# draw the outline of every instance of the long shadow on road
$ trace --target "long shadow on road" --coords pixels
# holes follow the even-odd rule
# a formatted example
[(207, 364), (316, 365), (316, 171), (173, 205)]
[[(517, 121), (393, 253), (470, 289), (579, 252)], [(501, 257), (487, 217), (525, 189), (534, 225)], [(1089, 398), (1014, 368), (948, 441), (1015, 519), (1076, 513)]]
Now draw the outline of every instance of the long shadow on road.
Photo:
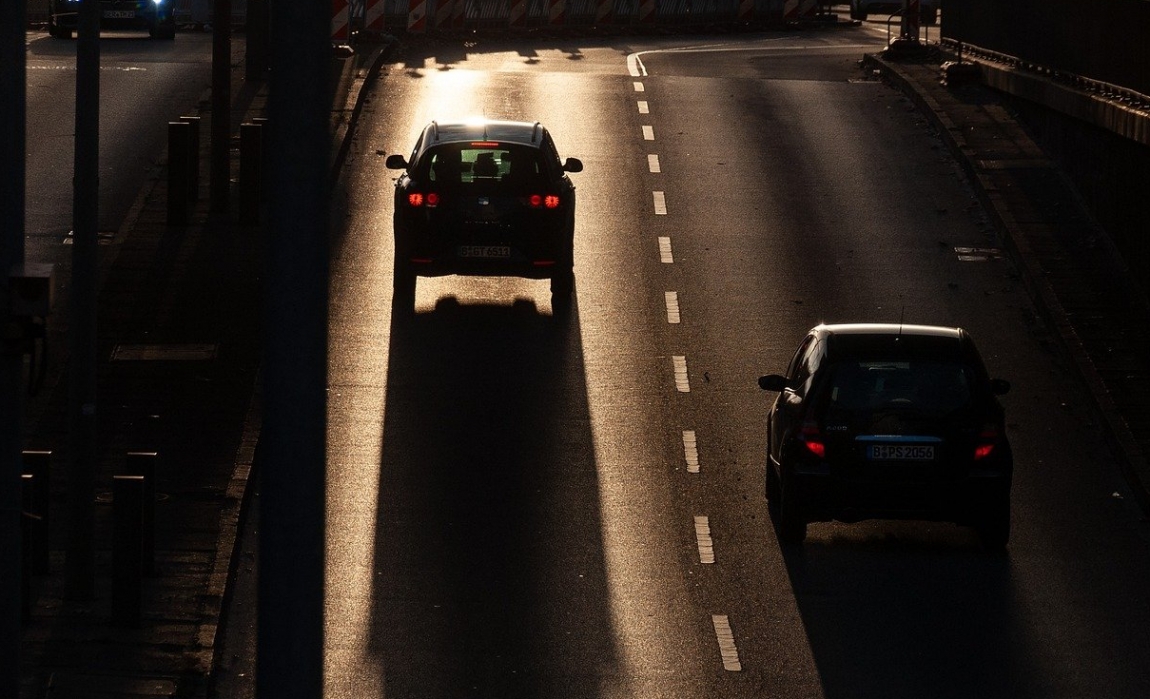
[(518, 301), (513, 306), (461, 305), (451, 298), (440, 300), (434, 310), (392, 323), (376, 534), (371, 648), (384, 675), (386, 697), (598, 697), (596, 675), (611, 674), (616, 659), (611, 639), (599, 498), (577, 314), (563, 321), (539, 313), (531, 301)]

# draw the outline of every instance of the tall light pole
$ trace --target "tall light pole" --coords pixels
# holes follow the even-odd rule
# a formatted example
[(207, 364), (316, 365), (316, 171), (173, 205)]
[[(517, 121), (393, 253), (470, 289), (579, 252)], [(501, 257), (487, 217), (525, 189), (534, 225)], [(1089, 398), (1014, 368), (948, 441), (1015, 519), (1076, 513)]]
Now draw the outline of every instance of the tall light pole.
[(323, 636), (326, 434), (326, 379), (329, 193), (331, 92), (330, 3), (278, 0), (271, 11), (271, 57), (268, 99), (268, 223), (264, 326), (264, 415), (260, 444), (261, 530), (259, 576), (257, 692), (268, 699), (320, 699), (323, 689)]
[(24, 255), (25, 199), (26, 79), (26, 8), (24, 2), (5, 2), (0, 8), (0, 193), (0, 327), (3, 333), (0, 343), (0, 552), (3, 557), (0, 561), (0, 697), (19, 696), (20, 660), (20, 621), (23, 602), (21, 527), (21, 466), (22, 356), (11, 337), (17, 324), (10, 310), (10, 276), (12, 268), (23, 263)]

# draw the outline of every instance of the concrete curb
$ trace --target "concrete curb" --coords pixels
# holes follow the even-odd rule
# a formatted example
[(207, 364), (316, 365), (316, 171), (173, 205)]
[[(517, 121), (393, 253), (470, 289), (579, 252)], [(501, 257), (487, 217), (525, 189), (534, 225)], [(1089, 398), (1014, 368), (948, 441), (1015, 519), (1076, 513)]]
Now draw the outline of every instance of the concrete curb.
[(1024, 233), (987, 179), (960, 130), (932, 96), (924, 91), (916, 80), (894, 63), (873, 54), (864, 54), (863, 67), (877, 70), (910, 98), (935, 125), (944, 141), (974, 185), (980, 201), (991, 217), (1022, 273), (1022, 279), (1039, 311), (1058, 336), (1064, 349), (1076, 368), (1083, 385), (1093, 400), (1092, 407), (1105, 427), (1103, 431), (1118, 460), (1120, 468), (1144, 513), (1150, 516), (1150, 465), (1127, 423), (1116, 407), (1112, 396), (1053, 289), (1047, 281)]

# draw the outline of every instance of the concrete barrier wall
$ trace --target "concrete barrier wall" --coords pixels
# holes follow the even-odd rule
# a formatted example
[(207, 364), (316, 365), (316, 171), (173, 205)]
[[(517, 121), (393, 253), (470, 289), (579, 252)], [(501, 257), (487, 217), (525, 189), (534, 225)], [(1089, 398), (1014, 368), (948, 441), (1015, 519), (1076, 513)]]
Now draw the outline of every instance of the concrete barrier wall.
[(942, 33), (944, 37), (990, 49), (1050, 68), (1121, 86), (1146, 94), (1150, 93), (1150, 0), (947, 0), (943, 6)]

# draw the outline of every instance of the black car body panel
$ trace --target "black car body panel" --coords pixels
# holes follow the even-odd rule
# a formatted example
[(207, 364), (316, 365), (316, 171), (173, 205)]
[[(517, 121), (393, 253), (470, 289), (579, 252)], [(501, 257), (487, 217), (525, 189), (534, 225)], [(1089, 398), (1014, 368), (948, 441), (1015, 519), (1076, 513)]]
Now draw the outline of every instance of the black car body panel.
[(1006, 436), (1004, 413), (995, 395), (1006, 391), (1008, 384), (990, 379), (972, 340), (962, 329), (931, 326), (869, 325), (822, 325), (811, 330), (794, 356), (786, 376), (764, 377), (760, 385), (780, 392), (768, 416), (767, 478), (785, 483), (793, 499), (790, 514), (803, 522), (838, 520), (852, 522), (870, 518), (939, 520), (979, 526), (1008, 501), (1014, 457)]

